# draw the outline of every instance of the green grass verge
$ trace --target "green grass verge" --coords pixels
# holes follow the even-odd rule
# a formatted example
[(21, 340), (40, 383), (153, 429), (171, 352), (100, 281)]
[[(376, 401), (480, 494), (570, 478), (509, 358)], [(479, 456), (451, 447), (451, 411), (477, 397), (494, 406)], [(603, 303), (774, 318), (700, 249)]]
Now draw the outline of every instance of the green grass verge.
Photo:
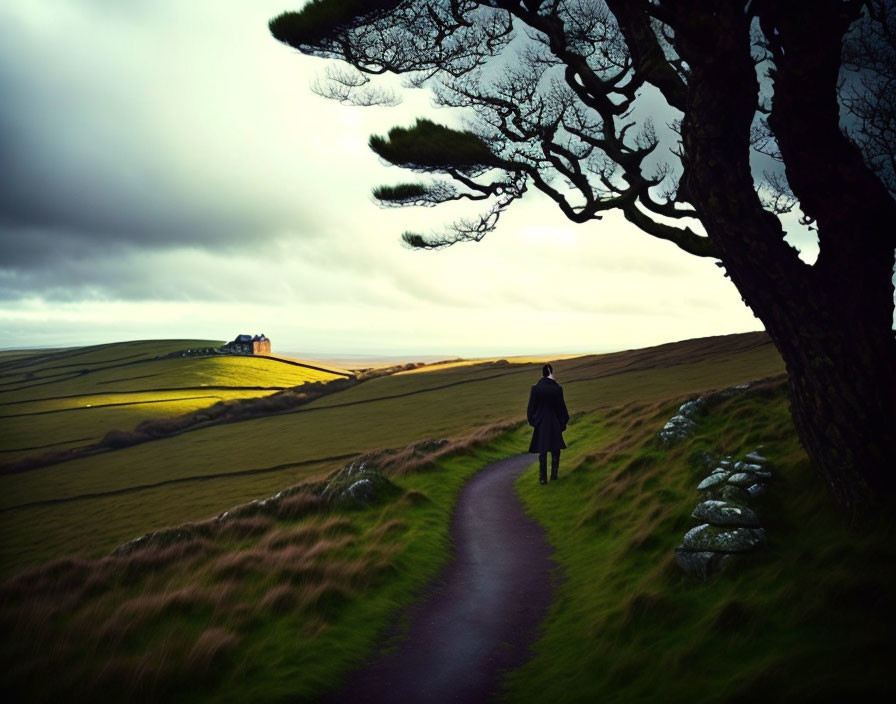
[(444, 459), (426, 470), (395, 478), (399, 496), (383, 505), (307, 516), (299, 520), (245, 519), (210, 543), (201, 539), (100, 562), (68, 561), (52, 563), (4, 584), (0, 592), (0, 626), (5, 634), (0, 688), (28, 700), (72, 699), (134, 699), (214, 702), (309, 700), (338, 685), (344, 674), (363, 661), (402, 605), (408, 603), (444, 564), (448, 551), (449, 518), (459, 490), (470, 476), (487, 463), (516, 452), (526, 442), (525, 432), (516, 431), (471, 454)]
[[(892, 525), (859, 532), (844, 527), (821, 481), (813, 475), (791, 424), (784, 392), (780, 390), (744, 394), (721, 404), (702, 420), (695, 437), (667, 451), (657, 447), (653, 437), (675, 408), (672, 404), (635, 404), (612, 414), (592, 414), (570, 427), (570, 445), (559, 482), (541, 488), (524, 476), (517, 485), (531, 514), (547, 528), (562, 579), (532, 661), (509, 677), (508, 702), (578, 701), (639, 702), (748, 701), (827, 701), (891, 691), (891, 648), (896, 570), (892, 557)], [(704, 584), (687, 576), (674, 564), (673, 552), (684, 532), (698, 523), (689, 515), (700, 499), (695, 487), (708, 471), (699, 460), (701, 453), (736, 455), (753, 450), (760, 443), (776, 474), (768, 494), (755, 502), (768, 535), (768, 546), (755, 554), (735, 558), (724, 573)]]

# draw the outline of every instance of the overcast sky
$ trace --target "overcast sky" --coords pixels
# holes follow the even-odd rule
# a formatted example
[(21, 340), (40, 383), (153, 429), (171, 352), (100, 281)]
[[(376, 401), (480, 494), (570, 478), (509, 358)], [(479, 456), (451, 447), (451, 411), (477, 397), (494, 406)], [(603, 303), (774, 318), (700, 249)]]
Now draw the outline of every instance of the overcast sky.
[(613, 215), (591, 225), (572, 225), (541, 195), (530, 192), (483, 242), (432, 252), (403, 249), (398, 238), (403, 230), (431, 231), (457, 214), (442, 209), (380, 209), (369, 197), (371, 186), (407, 180), (408, 174), (382, 164), (366, 145), (369, 135), (427, 114), (453, 125), (458, 116), (431, 109), (429, 95), (418, 90), (393, 109), (344, 107), (314, 95), (308, 88), (325, 63), (296, 53), (269, 37), (267, 19), (303, 3), (274, 0), (239, 3), (157, 0), (110, 3), (103, 0), (5, 0), (0, 6), (0, 257), (0, 347), (88, 344), (129, 339), (188, 337), (228, 340), (239, 333), (266, 332), (276, 353), (421, 353), (471, 355), (603, 351), (762, 328), (717, 266), (644, 235)]

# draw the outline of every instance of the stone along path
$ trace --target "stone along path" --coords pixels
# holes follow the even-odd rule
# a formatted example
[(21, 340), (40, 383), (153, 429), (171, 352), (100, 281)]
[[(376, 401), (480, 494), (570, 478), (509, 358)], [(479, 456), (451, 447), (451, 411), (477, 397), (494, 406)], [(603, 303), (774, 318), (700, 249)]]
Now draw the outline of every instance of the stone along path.
[(453, 560), (420, 603), (409, 611), (407, 631), (397, 647), (374, 659), (349, 678), (344, 688), (334, 696), (334, 701), (375, 703), (456, 702), (487, 702), (499, 691), (502, 673), (521, 665), (531, 657), (529, 647), (536, 638), (538, 625), (545, 616), (552, 597), (551, 552), (542, 528), (525, 514), (513, 482), (533, 462), (533, 455), (524, 454), (495, 462), (479, 472), (462, 489), (452, 522)]

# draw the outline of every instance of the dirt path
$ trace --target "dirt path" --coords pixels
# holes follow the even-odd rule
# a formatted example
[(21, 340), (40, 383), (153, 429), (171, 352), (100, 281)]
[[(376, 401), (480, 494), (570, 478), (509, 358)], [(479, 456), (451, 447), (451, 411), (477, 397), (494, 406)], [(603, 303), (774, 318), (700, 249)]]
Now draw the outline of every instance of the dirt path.
[[(535, 456), (526, 454), (505, 459), (487, 466), (470, 480), (461, 492), (452, 525), (454, 558), (421, 603), (410, 610), (407, 630), (395, 649), (374, 659), (350, 677), (344, 689), (334, 696), (334, 701), (350, 703), (487, 702), (499, 691), (502, 672), (522, 665), (530, 656), (529, 646), (534, 642), (538, 625), (545, 616), (552, 597), (551, 552), (542, 528), (526, 515), (512, 484), (522, 471), (531, 466)], [(532, 482), (537, 481), (537, 473), (532, 471)]]

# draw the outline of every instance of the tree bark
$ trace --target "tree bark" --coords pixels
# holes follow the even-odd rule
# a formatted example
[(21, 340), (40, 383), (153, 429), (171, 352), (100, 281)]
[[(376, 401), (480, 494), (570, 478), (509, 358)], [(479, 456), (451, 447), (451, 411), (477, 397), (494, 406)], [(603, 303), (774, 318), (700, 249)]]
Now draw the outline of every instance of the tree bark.
[[(799, 339), (812, 341), (787, 351), (795, 361), (791, 375), (794, 421), (817, 467), (832, 486), (840, 503), (853, 513), (859, 510), (867, 494), (871, 500), (894, 495), (896, 450), (896, 345), (893, 338), (893, 266), (896, 243), (896, 205), (877, 176), (866, 166), (858, 149), (842, 132), (837, 94), (843, 37), (860, 12), (860, 5), (830, 0), (807, 2), (803, 0), (770, 11), (764, 24), (776, 64), (774, 97), (769, 121), (779, 143), (789, 181), (804, 210), (817, 223), (820, 251), (814, 270), (816, 297), (806, 305), (815, 307)], [(853, 467), (864, 483), (847, 481), (840, 475), (844, 467)], [(824, 349), (825, 354), (806, 354), (811, 349)]]
[[(828, 483), (837, 502), (854, 521), (861, 520), (862, 514), (875, 506), (892, 502), (896, 485), (894, 470), (896, 454), (896, 430), (894, 426), (896, 389), (892, 369), (892, 360), (896, 352), (892, 341), (876, 326), (872, 316), (860, 308), (844, 321), (841, 314), (832, 315), (827, 301), (817, 301), (802, 321), (801, 334), (795, 339), (785, 339), (778, 346), (787, 364), (793, 417), (800, 438), (816, 469)], [(872, 351), (879, 359), (875, 361), (867, 356)]]
[[(738, 3), (707, 3), (701, 23), (691, 14), (676, 29), (677, 45), (690, 68), (686, 116), (682, 126), (688, 193), (734, 284), (772, 337), (787, 366), (793, 417), (801, 442), (838, 503), (853, 521), (879, 502), (892, 502), (896, 493), (892, 466), (896, 457), (896, 373), (896, 349), (891, 328), (893, 247), (882, 234), (882, 228), (892, 228), (896, 215), (891, 197), (882, 198), (864, 181), (869, 203), (855, 201), (856, 184), (840, 182), (836, 194), (847, 202), (824, 202), (817, 207), (826, 214), (818, 223), (822, 254), (814, 267), (803, 263), (786, 242), (778, 219), (763, 209), (754, 187), (749, 161), (749, 128), (758, 100), (758, 83), (750, 53), (749, 23)], [(822, 131), (825, 141), (812, 145), (812, 152), (837, 161), (840, 176), (859, 181), (866, 169), (837, 128), (838, 137)], [(779, 118), (794, 135), (817, 134), (817, 125), (805, 125), (817, 117), (803, 105), (788, 116), (784, 110)], [(799, 152), (808, 149), (805, 143), (793, 148)], [(804, 94), (789, 99), (805, 102)]]

